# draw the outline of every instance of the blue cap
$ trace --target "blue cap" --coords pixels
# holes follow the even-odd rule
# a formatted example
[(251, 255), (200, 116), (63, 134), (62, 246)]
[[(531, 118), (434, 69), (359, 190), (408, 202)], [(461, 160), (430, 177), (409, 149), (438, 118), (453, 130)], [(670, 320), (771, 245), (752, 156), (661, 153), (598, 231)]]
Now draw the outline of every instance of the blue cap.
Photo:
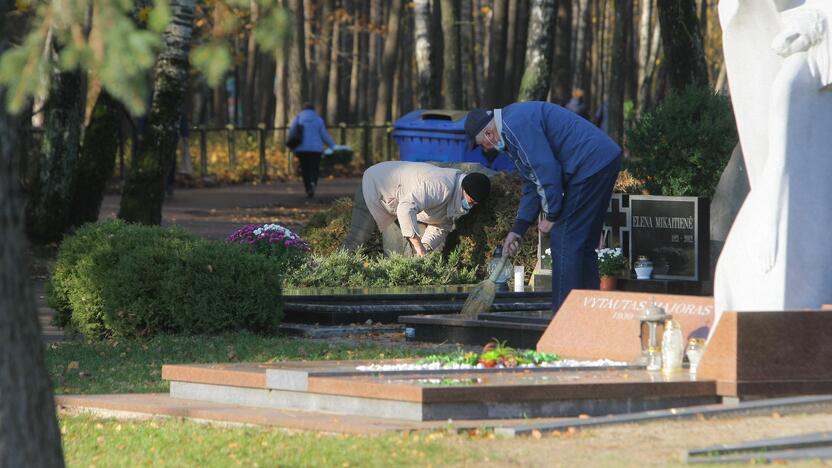
[(468, 138), (469, 149), (472, 149), (477, 146), (475, 139), (478, 134), (484, 129), (493, 118), (494, 116), (493, 110), (473, 109), (467, 114), (464, 126), (465, 133)]

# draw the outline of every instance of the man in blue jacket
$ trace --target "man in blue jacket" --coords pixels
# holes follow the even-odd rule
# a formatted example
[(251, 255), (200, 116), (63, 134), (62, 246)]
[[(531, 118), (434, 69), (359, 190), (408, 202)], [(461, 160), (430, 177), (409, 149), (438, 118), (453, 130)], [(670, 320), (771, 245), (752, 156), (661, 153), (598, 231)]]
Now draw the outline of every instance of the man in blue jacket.
[(465, 130), (472, 145), (480, 145), (488, 155), (504, 150), (513, 161), (524, 181), (516, 219), (503, 244), (503, 251), (510, 255), (516, 254), (521, 244), (521, 238), (542, 212), (544, 216), (537, 228), (544, 233), (551, 233), (553, 307), (556, 312), (572, 289), (599, 289), (599, 279), (596, 251), (602, 231), (603, 220), (621, 164), (621, 148), (604, 133), (587, 120), (560, 106), (544, 102), (523, 102), (512, 104), (502, 109), (487, 110), (475, 109), (466, 117)]

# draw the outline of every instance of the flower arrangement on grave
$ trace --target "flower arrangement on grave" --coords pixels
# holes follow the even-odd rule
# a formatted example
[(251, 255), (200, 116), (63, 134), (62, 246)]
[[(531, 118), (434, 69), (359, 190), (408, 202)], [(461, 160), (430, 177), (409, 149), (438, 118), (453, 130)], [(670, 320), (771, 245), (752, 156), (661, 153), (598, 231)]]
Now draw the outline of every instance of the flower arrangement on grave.
[(311, 250), (309, 244), (302, 240), (299, 235), (289, 229), (277, 224), (249, 224), (240, 228), (229, 236), (226, 240), (233, 243), (237, 243), (250, 246), (256, 252), (273, 259), (289, 268), (296, 268), (306, 264), (308, 254)]
[(555, 354), (538, 352), (533, 350), (515, 350), (499, 340), (495, 340), (485, 345), (481, 353), (469, 352), (465, 353), (459, 352), (446, 355), (430, 355), (420, 360), (418, 364), (440, 364), (444, 367), (451, 367), (458, 366), (491, 368), (498, 367), (504, 368), (523, 367), (531, 367), (560, 360), (559, 356)]
[(617, 276), (628, 267), (628, 260), (623, 255), (622, 248), (603, 248), (596, 250), (598, 262), (598, 267), (600, 276)]

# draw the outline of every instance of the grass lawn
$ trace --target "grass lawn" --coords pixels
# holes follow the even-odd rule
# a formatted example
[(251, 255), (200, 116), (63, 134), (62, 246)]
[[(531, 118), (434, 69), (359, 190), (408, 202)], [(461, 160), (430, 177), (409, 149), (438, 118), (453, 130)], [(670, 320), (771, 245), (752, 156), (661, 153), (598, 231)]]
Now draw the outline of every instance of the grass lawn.
[(166, 336), (145, 340), (129, 340), (91, 343), (69, 342), (50, 344), (46, 354), (48, 368), (56, 394), (148, 393), (169, 391), (168, 382), (161, 380), (161, 368), (162, 364), (229, 362), (259, 362), (299, 360), (375, 359), (413, 357), (432, 353), (428, 349), (415, 351), (394, 347), (337, 345), (288, 337), (269, 337), (243, 333), (234, 333), (217, 336)]
[(207, 467), (246, 466), (250, 467), (295, 466), (445, 466), (488, 459), (488, 443), (477, 443), (475, 438), (441, 432), (425, 433), (394, 433), (370, 437), (321, 434), (313, 432), (291, 433), (276, 429), (253, 427), (219, 427), (173, 419), (155, 419), (143, 421), (123, 421), (80, 415), (61, 415), (60, 422), (67, 466), (194, 466)]

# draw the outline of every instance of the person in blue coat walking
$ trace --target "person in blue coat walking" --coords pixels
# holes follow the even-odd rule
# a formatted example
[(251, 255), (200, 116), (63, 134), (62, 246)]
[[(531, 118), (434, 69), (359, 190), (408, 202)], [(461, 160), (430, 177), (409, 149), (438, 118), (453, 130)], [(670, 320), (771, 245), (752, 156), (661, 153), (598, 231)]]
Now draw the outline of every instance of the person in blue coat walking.
[(538, 230), (550, 234), (553, 265), (552, 278), (553, 307), (556, 312), (572, 289), (599, 289), (599, 276), (596, 251), (602, 232), (603, 220), (621, 165), (621, 148), (603, 132), (586, 119), (560, 106), (545, 102), (520, 102), (501, 109), (471, 111), (466, 118), (465, 131), (472, 146), (480, 145), (487, 155), (503, 151), (509, 155), (523, 179), (522, 194), (514, 224), (503, 243), (503, 251), (512, 256), (520, 249), (522, 236), (542, 212), (544, 216), (538, 223)]
[(317, 115), (311, 103), (305, 103), (302, 110), (294, 120), (289, 130), (289, 135), (296, 131), (298, 125), (302, 125), (302, 142), (292, 150), (298, 158), (301, 166), (303, 181), (308, 198), (313, 198), (318, 181), (321, 156), (325, 146), (334, 148), (335, 142), (327, 131), (323, 119)]

